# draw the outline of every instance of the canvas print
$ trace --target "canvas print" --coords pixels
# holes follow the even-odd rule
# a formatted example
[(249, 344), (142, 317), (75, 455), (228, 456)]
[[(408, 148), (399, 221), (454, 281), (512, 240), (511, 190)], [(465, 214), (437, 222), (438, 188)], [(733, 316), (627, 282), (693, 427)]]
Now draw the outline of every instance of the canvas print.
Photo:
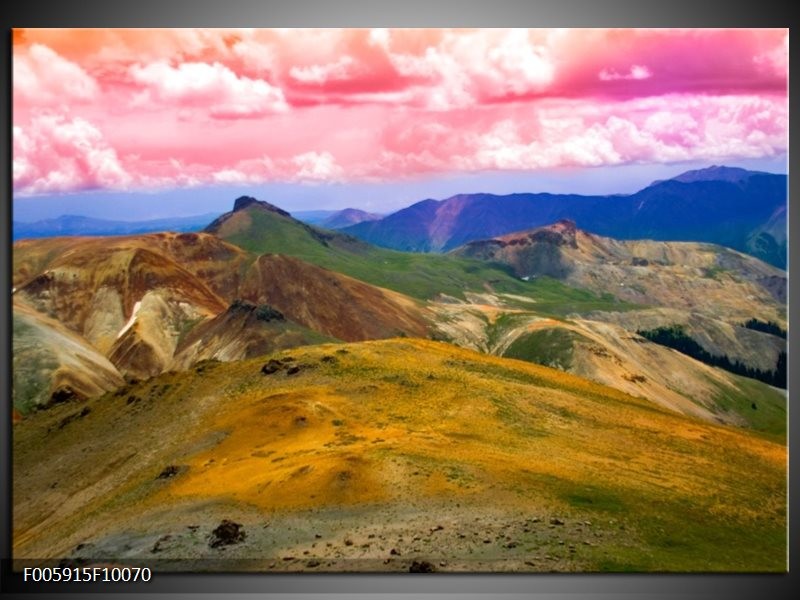
[(13, 432), (13, 556), (22, 566), (136, 566), (164, 572), (783, 572), (787, 564), (787, 269), (788, 29), (18, 29), (13, 32)]

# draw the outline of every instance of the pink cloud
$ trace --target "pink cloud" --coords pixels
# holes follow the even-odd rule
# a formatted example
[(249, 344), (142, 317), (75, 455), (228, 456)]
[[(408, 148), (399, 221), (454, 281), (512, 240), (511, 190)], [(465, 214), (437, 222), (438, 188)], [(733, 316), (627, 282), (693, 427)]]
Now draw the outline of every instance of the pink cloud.
[(216, 61), (212, 64), (192, 62), (173, 67), (164, 62), (155, 62), (144, 66), (137, 64), (130, 68), (131, 80), (145, 87), (145, 95), (138, 97), (138, 102), (176, 103), (177, 107), (190, 106), (208, 106), (210, 116), (218, 118), (249, 118), (262, 116), (267, 113), (284, 111), (288, 109), (282, 90), (263, 80), (237, 76), (233, 71)]
[(34, 44), (14, 57), (13, 66), (14, 90), (15, 101), (42, 104), (71, 101), (87, 101), (93, 99), (99, 92), (98, 84), (81, 66), (65, 59), (48, 47), (40, 44)]
[(321, 84), (333, 80), (344, 80), (350, 78), (350, 70), (354, 62), (353, 58), (349, 56), (344, 56), (334, 62), (321, 65), (314, 65), (301, 67), (293, 66), (289, 71), (290, 76), (297, 81), (304, 83)]
[(787, 152), (788, 30), (381, 30), (105, 30), (27, 30), (14, 38), (14, 190), (22, 194), (102, 187), (152, 187), (273, 181), (315, 182), (406, 177), (429, 172), (596, 166), (630, 163), (770, 157)]
[(638, 65), (632, 65), (628, 71), (621, 73), (613, 69), (603, 69), (599, 72), (598, 77), (601, 81), (632, 80), (641, 80), (648, 79), (653, 76), (651, 72), (646, 66)]
[(114, 149), (108, 145), (101, 132), (90, 123), (80, 118), (70, 118), (55, 114), (42, 114), (31, 120), (27, 127), (14, 126), (13, 132), (14, 154), (12, 168), (15, 189), (29, 193), (43, 193), (95, 188), (121, 188), (131, 183), (132, 178), (121, 165)]
[(333, 156), (328, 152), (321, 152), (312, 151), (293, 157), (292, 160), (293, 164), (297, 167), (296, 178), (302, 181), (334, 181), (342, 178), (344, 174), (343, 170), (336, 162)]

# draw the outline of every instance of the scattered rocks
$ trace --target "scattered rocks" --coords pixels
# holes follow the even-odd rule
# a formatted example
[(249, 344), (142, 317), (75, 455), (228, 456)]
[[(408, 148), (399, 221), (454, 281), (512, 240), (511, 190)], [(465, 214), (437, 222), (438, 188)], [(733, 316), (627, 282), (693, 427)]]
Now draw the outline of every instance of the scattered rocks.
[(255, 308), (254, 312), (256, 319), (264, 322), (277, 321), (284, 321), (285, 319), (284, 315), (279, 311), (268, 305), (262, 304)]
[(414, 573), (428, 573), (435, 572), (436, 568), (433, 564), (427, 561), (413, 561), (409, 568), (409, 572)]
[(266, 364), (262, 366), (261, 370), (262, 374), (269, 375), (279, 371), (279, 370), (283, 369), (283, 364), (275, 359), (270, 359)]
[(155, 543), (151, 550), (151, 553), (156, 553), (160, 552), (164, 549), (163, 546), (165, 542), (171, 541), (171, 535), (167, 535), (161, 536)]
[(184, 470), (185, 470), (185, 467), (174, 465), (168, 465), (160, 472), (156, 479), (166, 479), (171, 478), (176, 476)]
[(210, 548), (218, 548), (222, 546), (237, 544), (243, 542), (246, 536), (243, 526), (228, 519), (224, 519), (217, 528), (212, 531), (209, 543)]
[(79, 394), (68, 385), (63, 385), (56, 389), (51, 395), (48, 405), (49, 406), (77, 400), (84, 400), (85, 398), (83, 395)]
[(84, 417), (90, 414), (91, 410), (89, 407), (85, 407), (77, 412), (71, 414), (67, 416), (60, 420), (58, 425), (58, 429), (63, 429), (67, 425), (76, 420)]

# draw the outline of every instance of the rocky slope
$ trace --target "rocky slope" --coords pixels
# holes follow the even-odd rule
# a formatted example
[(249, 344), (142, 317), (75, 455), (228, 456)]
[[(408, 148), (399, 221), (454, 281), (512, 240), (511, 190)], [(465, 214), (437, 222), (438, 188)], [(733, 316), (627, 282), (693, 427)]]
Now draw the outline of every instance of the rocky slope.
[(25, 305), (14, 302), (13, 312), (13, 406), (21, 415), (62, 402), (76, 401), (96, 396), (119, 387), (123, 384), (123, 377), (111, 362), (82, 338), (55, 320), (47, 317)]
[(645, 305), (667, 306), (698, 312), (731, 322), (739, 323), (754, 317), (785, 323), (786, 272), (744, 254), (718, 246), (688, 242), (658, 242), (647, 240), (622, 241), (591, 234), (578, 229), (573, 221), (560, 221), (555, 224), (529, 231), (519, 232), (488, 240), (472, 242), (454, 251), (455, 255), (509, 265), (518, 276), (525, 278), (549, 276), (583, 288), (612, 295), (629, 302)]

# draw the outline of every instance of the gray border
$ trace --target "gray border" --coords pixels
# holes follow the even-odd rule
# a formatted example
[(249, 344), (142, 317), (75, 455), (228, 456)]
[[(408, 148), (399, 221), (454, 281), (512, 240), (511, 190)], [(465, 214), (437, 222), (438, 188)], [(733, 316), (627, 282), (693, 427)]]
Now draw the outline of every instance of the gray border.
[[(226, 0), (139, 0), (129, 3), (88, 0), (81, 2), (50, 2), (30, 0), (5, 6), (1, 16), (6, 36), (2, 45), (2, 131), (5, 157), (11, 157), (10, 106), (10, 26), (48, 27), (69, 26), (81, 27), (126, 26), (140, 27), (221, 26), (306, 26), (329, 27), (390, 26), (413, 27), (457, 26), (626, 27), (791, 27), (792, 21), (783, 2), (764, 0), (737, 6), (723, 0), (657, 0), (460, 0), (412, 0), (363, 3), (356, 0)], [(186, 592), (215, 594), (226, 598), (254, 591), (275, 598), (346, 598), (358, 593), (389, 598), (412, 597), (462, 598), (467, 596), (519, 598), (584, 598), (590, 595), (600, 598), (617, 598), (621, 595), (649, 598), (677, 597), (776, 598), (788, 596), (792, 576), (714, 575), (446, 575), (420, 576), (370, 575), (159, 575), (147, 586), (100, 586), (24, 587), (9, 576), (7, 559), (10, 551), (10, 497), (3, 493), (0, 497), (0, 513), (3, 519), (0, 554), (3, 559), (0, 583), (3, 592), (39, 592), (44, 597), (61, 594), (141, 592), (153, 597), (179, 591), (174, 597), (187, 596)], [(0, 295), (0, 310), (6, 319), (0, 319), (0, 381), (5, 382), (7, 403), (0, 412), (3, 445), (0, 477), (10, 491), (10, 316), (9, 297), (4, 293)], [(0, 233), (5, 241), (0, 247), (0, 278), (9, 290), (11, 198), (10, 159), (0, 160), (5, 219), (0, 219)], [(800, 283), (794, 279), (797, 245), (790, 239), (790, 314), (797, 314)], [(798, 375), (791, 368), (798, 332), (789, 330), (790, 390), (798, 389)], [(790, 231), (800, 226), (800, 216), (790, 209)], [(790, 548), (795, 546), (795, 518), (791, 515)], [(797, 552), (790, 553), (790, 567), (797, 571)], [(790, 412), (790, 431), (795, 429), (797, 415)], [(790, 494), (797, 496), (797, 483), (790, 480)], [(790, 152), (796, 147), (795, 136), (790, 137)]]

